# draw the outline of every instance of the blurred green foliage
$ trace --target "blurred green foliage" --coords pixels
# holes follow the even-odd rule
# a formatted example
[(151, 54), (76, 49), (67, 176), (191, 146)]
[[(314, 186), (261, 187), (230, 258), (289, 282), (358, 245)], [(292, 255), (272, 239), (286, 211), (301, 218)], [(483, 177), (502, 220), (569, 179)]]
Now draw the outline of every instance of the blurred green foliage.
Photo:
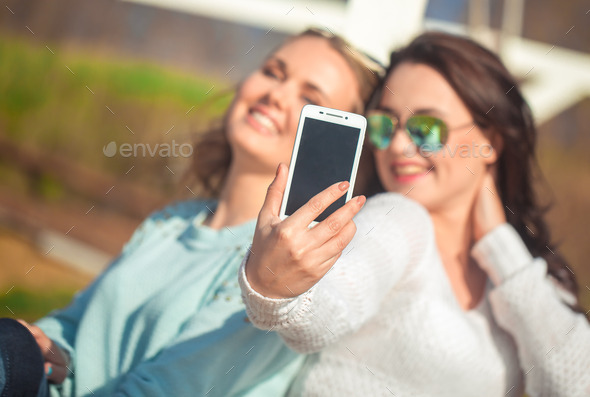
[[(139, 158), (106, 157), (101, 150), (108, 142), (154, 144), (175, 142), (180, 144), (192, 141), (194, 133), (205, 130), (212, 121), (220, 117), (232, 99), (231, 90), (227, 84), (201, 76), (135, 60), (71, 50), (61, 50), (56, 47), (42, 46), (20, 39), (0, 37), (0, 133), (14, 141), (46, 150), (93, 168), (115, 175), (123, 173), (133, 165), (143, 171), (136, 175), (137, 180), (165, 190), (171, 185), (168, 171), (164, 167), (171, 159), (143, 157)], [(166, 178), (157, 178), (166, 172)]]
[[(108, 157), (103, 154), (103, 147), (110, 142), (154, 144), (175, 142), (179, 144), (192, 142), (195, 133), (206, 130), (211, 123), (222, 115), (232, 99), (232, 91), (228, 84), (201, 76), (136, 60), (72, 49), (61, 49), (51, 44), (46, 46), (22, 39), (0, 36), (0, 135), (16, 143), (45, 151), (106, 174), (125, 177), (125, 181), (141, 184), (161, 192), (172, 191), (176, 184), (175, 178), (165, 166), (175, 170), (179, 176), (189, 160), (152, 157), (125, 158), (120, 156)], [(23, 285), (16, 285), (6, 294), (0, 295), (0, 316), (17, 317), (33, 321), (47, 314), (50, 310), (68, 305), (76, 289), (46, 289), (40, 290)], [(44, 173), (30, 176), (0, 157), (0, 184), (9, 191), (34, 194), (44, 200), (68, 202), (76, 198), (72, 192), (67, 190), (56, 176)], [(132, 166), (133, 173), (124, 175)]]
[[(143, 62), (76, 50), (64, 50), (4, 36), (0, 38), (0, 133), (14, 141), (46, 150), (112, 175), (122, 175), (133, 166), (132, 180), (163, 192), (171, 190), (175, 182), (165, 164), (176, 170), (188, 165), (188, 161), (169, 164), (170, 159), (143, 157), (134, 158), (106, 157), (102, 148), (110, 142), (155, 144), (169, 142), (173, 139), (179, 144), (192, 141), (192, 133), (205, 130), (211, 121), (219, 118), (232, 99), (230, 87), (224, 83), (201, 76)], [(553, 140), (548, 133), (540, 135), (539, 160), (550, 186), (556, 204), (548, 216), (552, 230), (579, 281), (581, 304), (590, 310), (590, 269), (585, 263), (590, 253), (587, 242), (588, 206), (590, 199), (590, 158), (585, 151), (589, 143), (586, 138), (569, 148)], [(16, 190), (30, 190), (32, 184), (35, 192), (46, 199), (61, 200), (72, 194), (64, 190), (59, 180), (42, 174), (33, 182), (0, 159), (0, 183)], [(15, 301), (0, 300), (0, 315), (10, 314), (5, 308), (14, 305), (25, 313), (31, 309), (31, 318), (37, 318), (53, 307), (59, 307), (68, 302), (73, 292), (59, 292), (40, 295), (33, 291), (19, 290)], [(545, 129), (560, 131), (550, 123)]]
[(72, 290), (42, 290), (38, 291), (34, 290), (15, 287), (7, 294), (0, 295), (0, 317), (21, 318), (28, 322), (33, 322), (46, 315), (51, 311), (57, 308), (61, 308), (68, 305), (76, 291)]

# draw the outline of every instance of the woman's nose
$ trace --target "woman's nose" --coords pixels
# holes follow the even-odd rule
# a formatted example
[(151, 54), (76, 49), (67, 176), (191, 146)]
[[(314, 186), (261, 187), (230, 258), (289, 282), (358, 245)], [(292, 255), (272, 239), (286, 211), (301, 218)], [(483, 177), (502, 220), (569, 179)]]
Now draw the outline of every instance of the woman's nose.
[(294, 96), (293, 89), (292, 85), (288, 82), (279, 82), (272, 87), (271, 87), (268, 93), (269, 105), (273, 105), (280, 109), (284, 109), (288, 107)]
[(391, 152), (397, 156), (413, 157), (417, 152), (417, 147), (411, 139), (406, 130), (400, 127), (397, 127), (396, 131), (394, 131), (390, 144), (388, 148)]

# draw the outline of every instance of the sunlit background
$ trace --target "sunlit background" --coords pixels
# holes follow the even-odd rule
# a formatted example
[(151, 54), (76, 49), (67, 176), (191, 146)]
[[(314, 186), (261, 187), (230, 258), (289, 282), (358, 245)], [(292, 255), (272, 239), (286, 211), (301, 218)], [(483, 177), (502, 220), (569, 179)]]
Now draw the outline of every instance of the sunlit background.
[(254, 0), (135, 0), (131, 1), (17, 0), (2, 2), (0, 9), (0, 315), (34, 320), (69, 301), (74, 292), (85, 286), (119, 251), (136, 226), (147, 214), (174, 199), (201, 194), (183, 181), (195, 135), (207, 129), (219, 117), (231, 99), (233, 86), (258, 65), (286, 36), (313, 25), (336, 31), (383, 62), (390, 51), (427, 28), (467, 34), (496, 51), (520, 80), (540, 126), (538, 158), (546, 181), (537, 185), (545, 203), (553, 205), (548, 214), (554, 237), (578, 279), (582, 306), (590, 310), (590, 242), (590, 164), (588, 126), (590, 119), (590, 5), (589, 1), (526, 0), (324, 0), (320, 1)]

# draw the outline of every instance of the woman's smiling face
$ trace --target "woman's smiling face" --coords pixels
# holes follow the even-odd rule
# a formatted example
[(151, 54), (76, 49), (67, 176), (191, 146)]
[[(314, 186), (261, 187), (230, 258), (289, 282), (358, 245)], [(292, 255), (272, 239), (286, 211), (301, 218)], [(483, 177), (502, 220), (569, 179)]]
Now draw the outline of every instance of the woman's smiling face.
[(271, 55), (260, 68), (250, 75), (240, 86), (228, 114), (227, 123), (227, 132), (234, 160), (241, 166), (259, 172), (274, 172), (279, 162), (288, 162), (292, 151), (300, 113), (303, 106), (309, 103), (350, 111), (361, 106), (358, 81), (345, 59), (324, 38), (303, 36), (288, 42)]
[(386, 88), (379, 103), (379, 109), (399, 118), (402, 127), (412, 115), (427, 115), (441, 119), (447, 125), (449, 132), (447, 142), (437, 152), (428, 152), (416, 147), (406, 132), (399, 128), (394, 135), (389, 146), (383, 150), (374, 149), (376, 165), (380, 180), (386, 190), (402, 193), (424, 205), (430, 212), (457, 205), (470, 205), (479, 187), (479, 180), (488, 166), (496, 161), (497, 155), (490, 142), (479, 127), (474, 124), (470, 112), (448, 82), (434, 69), (426, 65), (404, 62), (395, 68), (386, 81)]

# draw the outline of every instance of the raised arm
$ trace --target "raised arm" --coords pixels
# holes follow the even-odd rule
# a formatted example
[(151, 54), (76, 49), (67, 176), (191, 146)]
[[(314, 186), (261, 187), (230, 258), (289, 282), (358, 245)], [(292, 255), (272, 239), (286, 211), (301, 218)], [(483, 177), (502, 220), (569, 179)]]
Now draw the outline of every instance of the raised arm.
[(472, 250), (472, 255), (486, 272), (494, 285), (489, 297), (495, 319), (501, 327), (511, 334), (516, 343), (522, 371), (525, 375), (526, 392), (532, 396), (590, 396), (590, 326), (584, 315), (573, 311), (563, 300), (570, 294), (558, 287), (555, 280), (547, 274), (547, 264), (542, 258), (533, 258), (517, 232), (506, 222), (492, 175), (487, 174), (474, 209), (475, 237), (478, 241)]
[[(397, 194), (390, 193), (380, 195), (368, 201), (364, 208), (355, 218), (358, 228), (355, 238), (348, 245), (334, 266), (324, 265), (323, 258), (316, 258), (314, 262), (305, 262), (306, 250), (301, 251), (301, 259), (296, 260), (286, 251), (279, 256), (281, 239), (269, 242), (269, 237), (255, 236), (252, 252), (242, 265), (239, 278), (249, 317), (256, 327), (278, 331), (289, 346), (298, 351), (307, 353), (317, 351), (336, 341), (342, 336), (356, 330), (376, 313), (383, 298), (408, 267), (435, 252), (434, 236), (428, 214), (418, 205)], [(262, 272), (269, 285), (282, 285), (289, 293), (280, 295), (265, 293), (265, 282), (253, 284), (251, 274)], [(293, 278), (301, 277), (296, 290), (290, 287), (291, 278), (284, 276), (291, 273)], [(318, 238), (314, 242), (321, 247), (326, 241)], [(265, 247), (273, 247), (270, 256)], [(269, 207), (265, 204), (260, 217)], [(316, 227), (330, 221), (330, 217)], [(279, 186), (276, 193), (283, 195)], [(287, 236), (298, 236), (296, 232)], [(282, 239), (289, 241), (289, 237)]]
[(497, 227), (480, 240), (473, 250), (473, 254), (480, 265), (487, 271), (495, 286), (489, 296), (494, 315), (499, 325), (513, 336), (517, 345), (521, 368), (525, 376), (526, 391), (532, 396), (590, 396), (590, 326), (584, 315), (573, 311), (562, 299), (563, 294), (552, 277), (547, 275), (547, 266), (545, 261), (539, 258), (533, 259), (517, 232), (508, 223)]

